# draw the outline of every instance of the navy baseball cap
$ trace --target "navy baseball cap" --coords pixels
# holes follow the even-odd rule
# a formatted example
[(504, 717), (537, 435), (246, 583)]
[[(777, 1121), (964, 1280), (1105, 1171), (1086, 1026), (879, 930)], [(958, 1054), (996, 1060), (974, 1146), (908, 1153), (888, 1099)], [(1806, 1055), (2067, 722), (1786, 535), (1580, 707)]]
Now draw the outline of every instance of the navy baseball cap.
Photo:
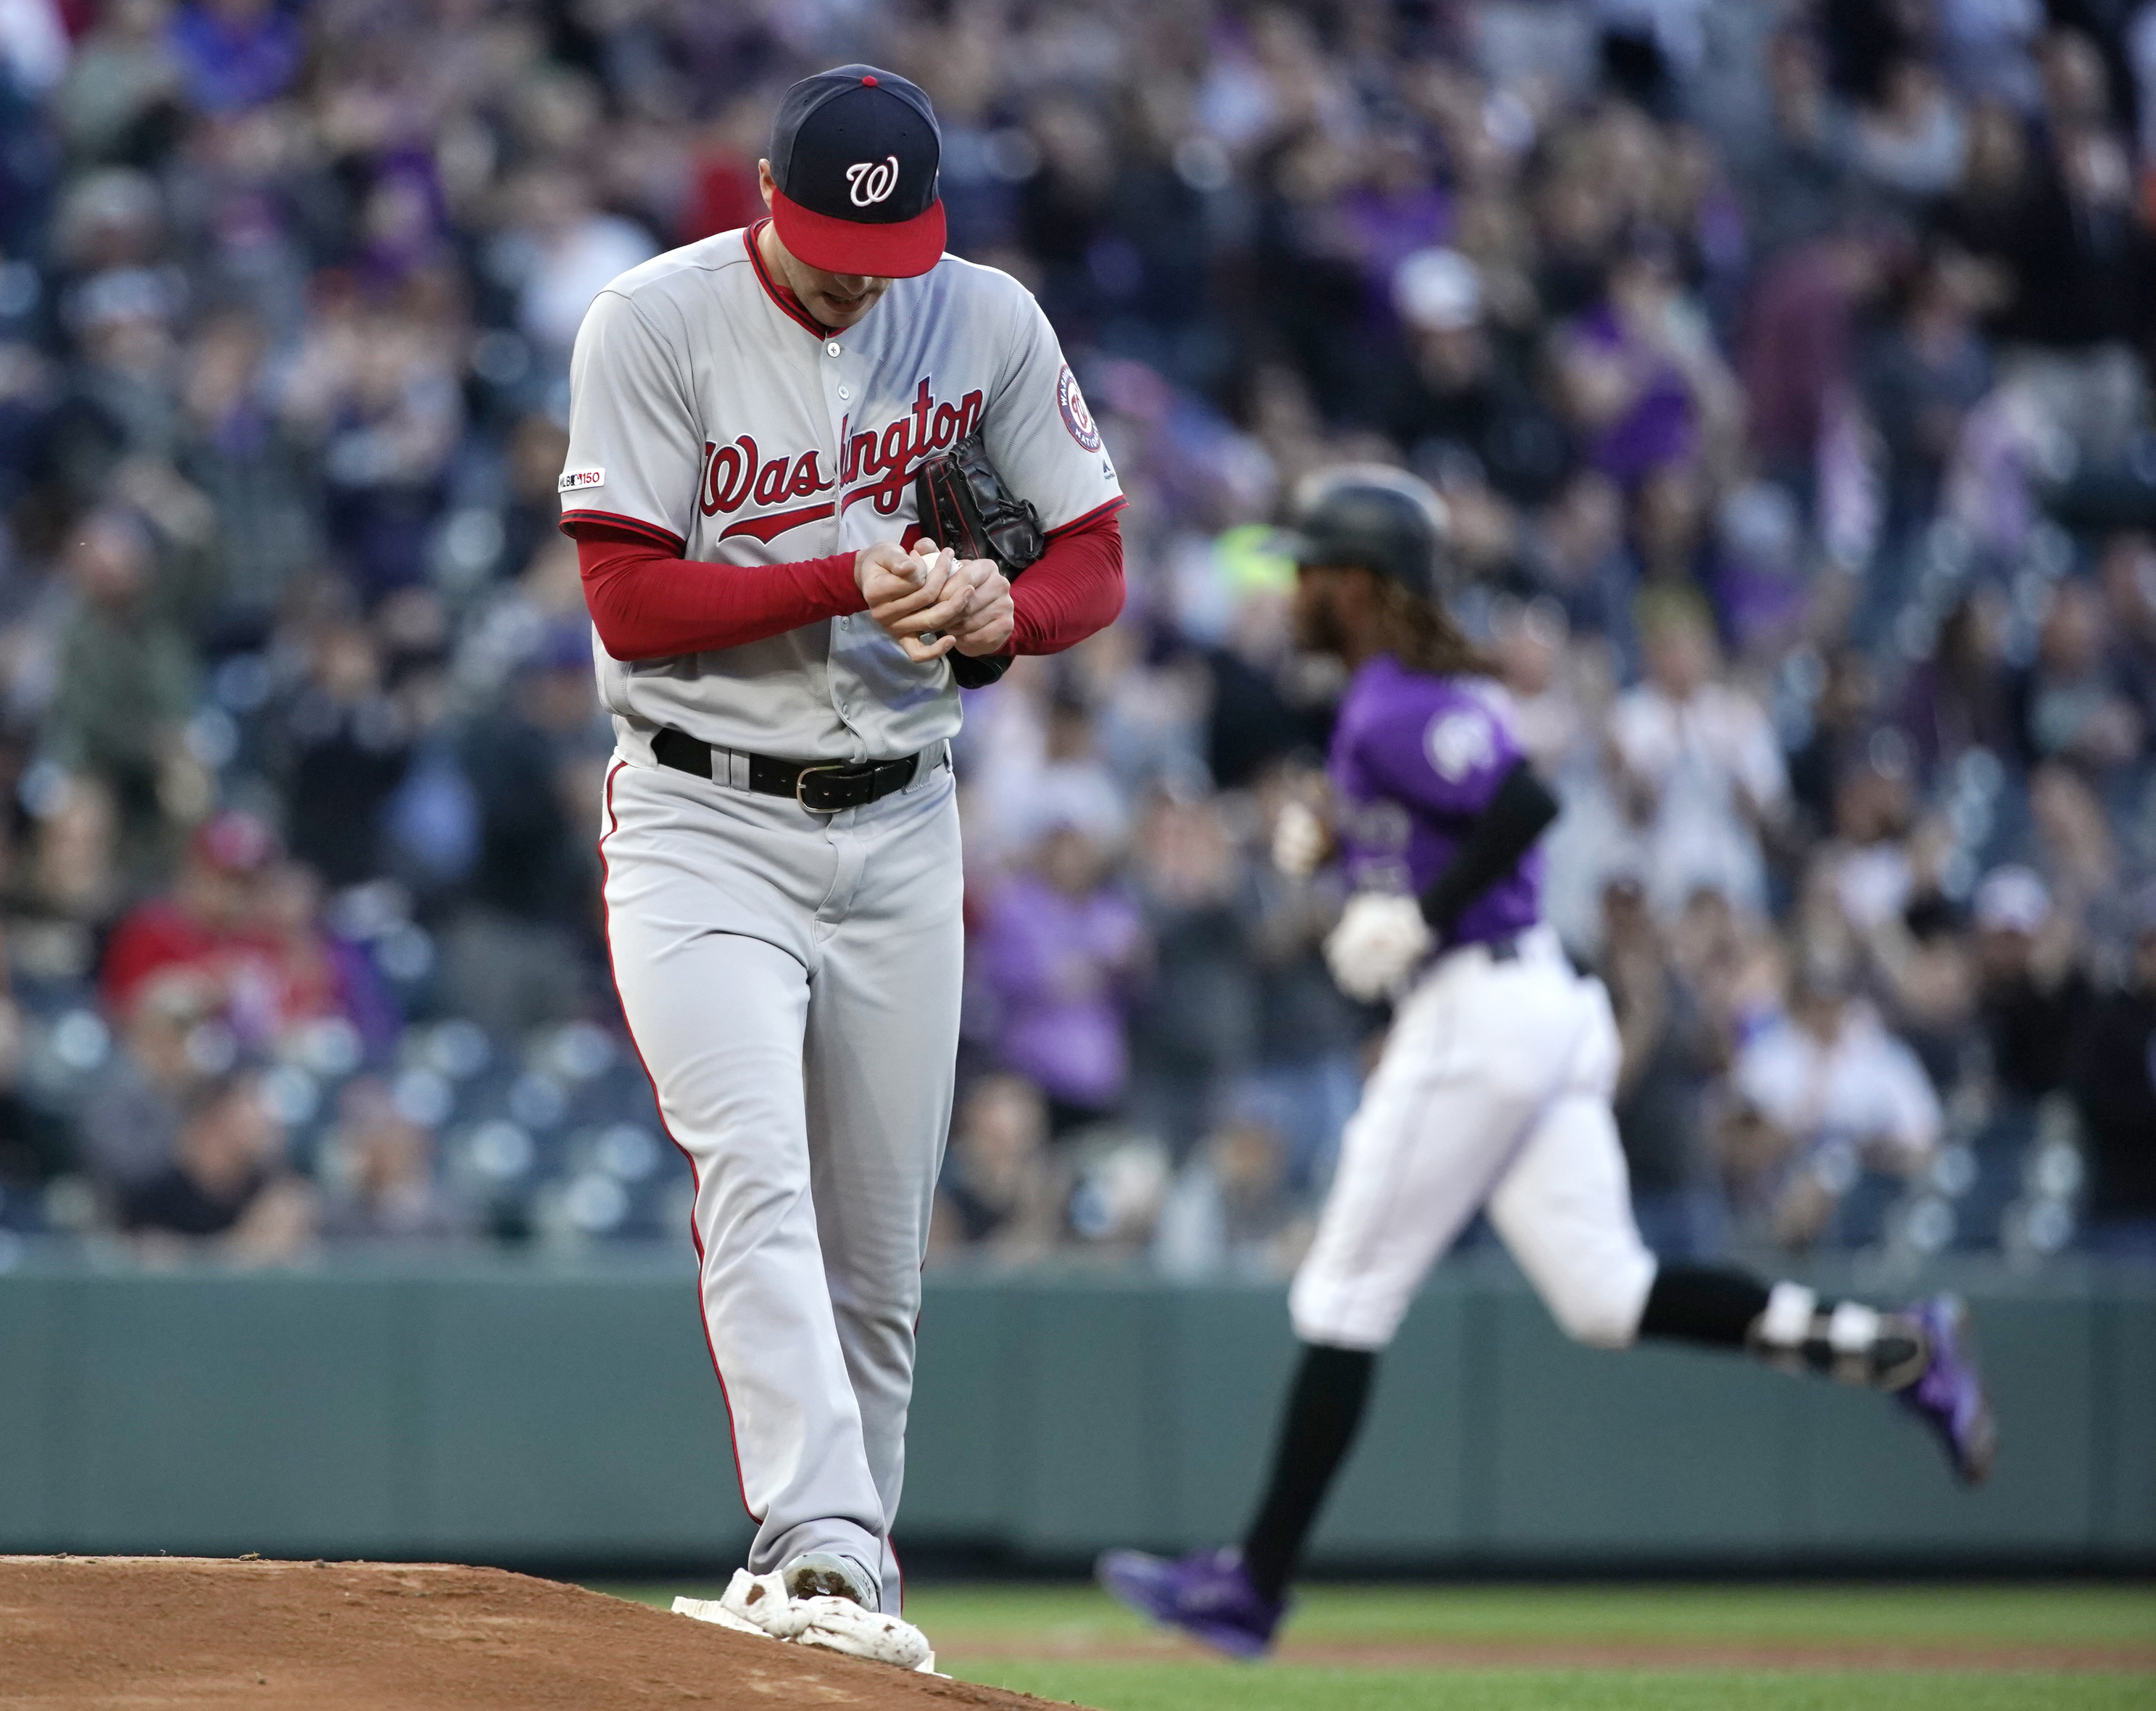
[(928, 97), (911, 82), (871, 66), (853, 64), (804, 79), (785, 92), (775, 119), (769, 158), (777, 189), (772, 214), (780, 239), (793, 255), (810, 266), (838, 274), (905, 278), (929, 272), (945, 252), (947, 221), (937, 192), (941, 134)]

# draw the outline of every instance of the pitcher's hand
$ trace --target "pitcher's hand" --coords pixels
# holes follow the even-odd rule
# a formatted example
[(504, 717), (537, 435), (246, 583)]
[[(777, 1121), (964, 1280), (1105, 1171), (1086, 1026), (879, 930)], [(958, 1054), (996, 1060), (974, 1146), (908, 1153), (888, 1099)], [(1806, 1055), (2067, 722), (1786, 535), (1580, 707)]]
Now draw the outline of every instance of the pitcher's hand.
[(927, 542), (928, 556), (907, 552), (895, 542), (884, 542), (863, 549), (855, 556), (855, 578), (872, 620), (893, 638), (914, 663), (926, 663), (942, 657), (957, 645), (948, 627), (967, 613), (975, 588), (971, 579), (954, 576), (950, 554), (938, 552)]
[(967, 614), (952, 626), (958, 652), (975, 657), (995, 655), (1005, 650), (1014, 628), (1015, 610), (1009, 583), (990, 559), (960, 561), (952, 575), (964, 574), (974, 583), (972, 598)]

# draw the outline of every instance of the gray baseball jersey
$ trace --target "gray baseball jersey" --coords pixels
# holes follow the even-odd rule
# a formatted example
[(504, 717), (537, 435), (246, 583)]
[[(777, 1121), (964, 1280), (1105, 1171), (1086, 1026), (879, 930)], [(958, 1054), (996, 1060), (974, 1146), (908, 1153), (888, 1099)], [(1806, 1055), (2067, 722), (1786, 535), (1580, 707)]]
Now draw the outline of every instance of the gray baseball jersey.
[[(900, 1500), (921, 1264), (952, 1090), (963, 947), (956, 788), (944, 758), (960, 714), (947, 664), (917, 665), (863, 614), (689, 657), (623, 663), (596, 650), (602, 697), (614, 715), (619, 757), (608, 778), (602, 841), (609, 941), (623, 1008), (670, 1133), (692, 1162), (705, 1327), (730, 1412), (742, 1496), (758, 1529), (748, 1565), (764, 1574), (812, 1549), (855, 1558), (895, 1612), (901, 1589), (890, 1534)], [(1027, 292), (1004, 275), (947, 256), (926, 276), (898, 280), (855, 327), (826, 335), (767, 277), (751, 234), (735, 231), (674, 252), (622, 276), (593, 303), (572, 359), (571, 450), (561, 482), (567, 521), (603, 521), (739, 573), (904, 538), (914, 519), (911, 481), (921, 457), (979, 426), (998, 470), (1053, 531), (1121, 501), (1114, 473), (1049, 326)], [(649, 739), (663, 726), (737, 753), (845, 762), (926, 753), (910, 787), (874, 804), (829, 814), (738, 788), (736, 768), (707, 779), (655, 765)]]
[[(827, 556), (902, 537), (915, 519), (911, 480), (921, 457), (981, 425), (990, 458), (1011, 490), (1032, 502), (1051, 532), (1121, 502), (1116, 475), (1049, 322), (1029, 293), (1007, 275), (947, 255), (927, 275), (896, 280), (857, 326), (827, 336), (767, 272), (751, 232), (733, 231), (667, 253), (619, 278), (592, 305), (574, 346), (569, 453), (560, 481), (565, 523), (585, 520), (627, 527), (695, 559), (751, 567)], [(600, 688), (625, 753), (647, 760), (652, 729), (669, 725), (716, 746), (788, 758), (855, 761), (903, 757), (953, 734), (960, 717), (949, 665), (916, 665), (865, 614), (694, 656), (622, 663), (594, 642)]]

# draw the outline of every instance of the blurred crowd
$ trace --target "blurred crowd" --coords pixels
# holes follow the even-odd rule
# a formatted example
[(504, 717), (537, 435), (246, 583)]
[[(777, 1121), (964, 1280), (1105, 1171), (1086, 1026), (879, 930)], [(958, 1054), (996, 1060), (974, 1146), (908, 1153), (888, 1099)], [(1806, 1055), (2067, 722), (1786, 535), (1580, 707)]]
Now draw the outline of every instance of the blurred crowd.
[(1643, 1228), (1666, 1254), (1752, 1249), (2156, 1252), (2156, 0), (1335, 0), (1335, 3), (979, 0), (11, 0), (0, 12), (0, 1258), (41, 1236), (280, 1260), (344, 1240), (580, 1243), (679, 1235), (688, 1197), (612, 997), (593, 846), (605, 755), (573, 548), (556, 531), (570, 341), (594, 290), (659, 249), (745, 224), (776, 93), (808, 69), (868, 59), (915, 78), (938, 106), (952, 248), (1013, 272), (1047, 307), (1126, 480), (1127, 611), (1111, 630), (971, 697), (960, 758), (970, 936), (960, 1092), (932, 1257), (1147, 1262), (1172, 1275), (1281, 1276), (1297, 1258), (1382, 1017), (1340, 997), (1316, 954), (1340, 897), (1266, 861), (1273, 820), (1316, 794), (1337, 676), (1291, 649), (1274, 531), (1305, 476), (1348, 459), (1411, 467), (1445, 497), (1461, 617), (1500, 663), (1532, 752), (1568, 805), (1551, 839), (1548, 907), (1573, 955), (1609, 982), (1625, 1040), (1619, 1112)]

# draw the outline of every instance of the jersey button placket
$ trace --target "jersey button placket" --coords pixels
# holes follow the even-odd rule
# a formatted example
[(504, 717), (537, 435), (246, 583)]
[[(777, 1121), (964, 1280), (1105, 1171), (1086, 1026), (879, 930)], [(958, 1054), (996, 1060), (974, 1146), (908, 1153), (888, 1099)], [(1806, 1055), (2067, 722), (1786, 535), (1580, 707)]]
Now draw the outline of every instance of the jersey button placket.
[[(837, 378), (844, 372), (840, 361), (845, 355), (844, 346), (836, 338), (824, 341), (823, 374), (838, 404), (828, 411), (837, 452), (834, 467), (843, 469), (846, 450), (847, 408), (855, 396), (851, 384)], [(843, 652), (834, 649), (826, 667), (834, 710), (847, 729), (855, 736), (857, 750), (866, 753), (851, 716), (848, 696), (843, 686), (844, 678), (852, 675), (844, 664)], [(842, 547), (844, 531), (843, 509), (833, 519)], [(850, 632), (852, 628), (850, 619), (841, 618), (839, 628)]]

